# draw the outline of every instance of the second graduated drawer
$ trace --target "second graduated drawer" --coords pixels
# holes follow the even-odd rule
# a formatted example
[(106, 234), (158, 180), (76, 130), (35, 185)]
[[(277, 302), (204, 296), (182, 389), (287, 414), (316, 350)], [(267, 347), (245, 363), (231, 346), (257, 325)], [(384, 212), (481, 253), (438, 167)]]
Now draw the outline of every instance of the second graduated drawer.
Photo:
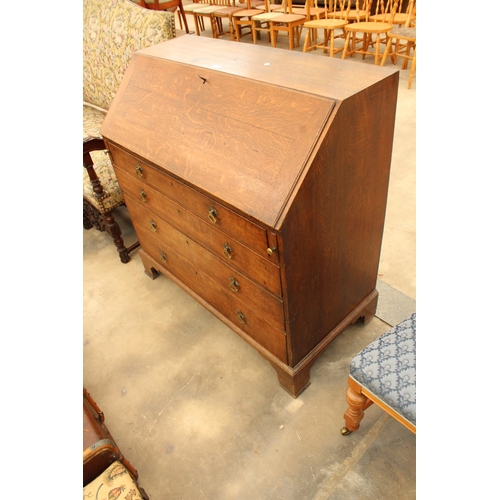
[(227, 261), (228, 265), (237, 269), (265, 287), (277, 296), (281, 298), (281, 281), (279, 268), (264, 256), (259, 255), (215, 227), (169, 199), (151, 187), (144, 184), (125, 172), (118, 172), (117, 177), (121, 187), (127, 199), (131, 199), (139, 204), (144, 210), (142, 217), (149, 211), (162, 218), (188, 236), (211, 250), (214, 254)]
[(226, 287), (221, 285), (213, 279), (213, 273), (207, 274), (183, 257), (179, 255), (153, 234), (141, 227), (137, 233), (141, 241), (141, 248), (155, 263), (156, 269), (161, 272), (167, 271), (196, 294), (222, 314), (230, 322), (255, 340), (283, 362), (287, 363), (286, 334), (268, 322), (262, 312), (252, 310), (247, 303), (241, 300)]
[[(194, 268), (204, 272), (222, 287), (227, 288), (228, 292), (239, 300), (244, 302), (251, 309), (258, 312), (266, 321), (283, 331), (285, 330), (283, 306), (283, 302), (233, 268), (229, 266), (181, 232), (160, 218), (153, 218), (142, 206), (131, 200), (127, 200), (127, 206), (132, 216), (136, 232), (142, 245), (153, 237), (160, 241), (165, 255), (171, 249), (190, 263)], [(159, 251), (150, 257), (158, 261), (162, 261), (163, 254)], [(151, 219), (155, 222), (154, 231), (151, 230)]]
[[(276, 238), (274, 234), (268, 234), (267, 230), (223, 206), (219, 203), (189, 187), (156, 167), (124, 151), (113, 144), (109, 144), (109, 148), (113, 161), (114, 166), (126, 172), (134, 178), (152, 187), (177, 203), (185, 207), (202, 219), (263, 255), (270, 261), (279, 264), (279, 254), (275, 251), (270, 255), (267, 254), (268, 249), (276, 246)], [(116, 172), (117, 178), (121, 172)], [(118, 177), (120, 185), (122, 184)]]

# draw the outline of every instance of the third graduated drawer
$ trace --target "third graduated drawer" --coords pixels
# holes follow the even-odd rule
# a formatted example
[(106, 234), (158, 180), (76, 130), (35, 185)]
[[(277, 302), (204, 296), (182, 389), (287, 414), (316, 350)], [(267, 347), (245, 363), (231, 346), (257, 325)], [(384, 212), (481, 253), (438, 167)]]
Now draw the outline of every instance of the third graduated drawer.
[[(127, 206), (133, 220), (135, 229), (142, 247), (152, 259), (161, 264), (166, 265), (171, 250), (188, 262), (195, 269), (210, 277), (232, 297), (254, 311), (269, 323), (281, 331), (285, 330), (283, 306), (282, 300), (271, 294), (263, 288), (249, 279), (242, 273), (214, 255), (185, 234), (160, 217), (154, 215), (138, 202), (133, 200), (125, 193)], [(177, 274), (175, 269), (168, 269), (173, 275)], [(203, 281), (198, 285), (203, 287)]]
[[(191, 238), (199, 242), (216, 255), (225, 260), (228, 264), (262, 285), (278, 297), (282, 296), (281, 287), (280, 268), (265, 256), (260, 255), (183, 207), (163, 195), (158, 191), (118, 168), (114, 168), (120, 185), (127, 198), (127, 206), (129, 198), (137, 202), (148, 211), (157, 216), (162, 218)], [(148, 223), (155, 222), (155, 218), (152, 214)], [(146, 217), (145, 211), (142, 217)]]
[[(186, 208), (208, 223), (254, 250), (269, 261), (279, 265), (279, 255), (276, 251), (277, 243), (276, 235), (222, 205), (215, 200), (200, 193), (144, 160), (133, 155), (110, 143), (109, 148), (115, 167), (117, 167), (145, 185), (152, 187), (176, 203)], [(117, 171), (118, 181), (122, 187), (122, 182)], [(274, 249), (273, 252), (268, 253), (268, 249)]]

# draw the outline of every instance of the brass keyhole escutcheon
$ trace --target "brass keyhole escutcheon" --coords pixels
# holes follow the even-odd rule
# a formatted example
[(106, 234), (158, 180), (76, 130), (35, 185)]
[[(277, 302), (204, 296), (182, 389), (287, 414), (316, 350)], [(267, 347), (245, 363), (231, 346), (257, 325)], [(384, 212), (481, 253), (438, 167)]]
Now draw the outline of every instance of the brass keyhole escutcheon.
[(210, 221), (214, 224), (218, 223), (217, 222), (217, 219), (218, 213), (213, 206), (208, 209), (208, 217)]
[(270, 256), (274, 255), (272, 254), (278, 249), (275, 247), (271, 247), (273, 248), (268, 248), (267, 251), (268, 255)]
[(234, 277), (231, 277), (230, 280), (229, 288), (235, 292), (238, 292), (239, 290), (240, 285), (239, 284)]
[(143, 203), (145, 203), (149, 200), (147, 200), (147, 196), (144, 190), (142, 189), (141, 188), (140, 194), (140, 198)]
[(162, 251), (160, 253), (160, 257), (161, 261), (165, 263), (167, 262), (167, 258), (166, 254)]
[(223, 246), (224, 250), (224, 254), (226, 258), (231, 259), (232, 257), (232, 250), (228, 243), (225, 243)]
[(143, 169), (140, 164), (137, 164), (136, 167), (136, 175), (141, 178), (144, 177), (143, 173)]
[(151, 231), (156, 232), (157, 230), (157, 226), (154, 220), (151, 220), (149, 226), (150, 224), (150, 227)]
[(237, 311), (237, 313), (238, 321), (242, 324), (246, 324), (246, 319), (244, 315), (241, 311)]

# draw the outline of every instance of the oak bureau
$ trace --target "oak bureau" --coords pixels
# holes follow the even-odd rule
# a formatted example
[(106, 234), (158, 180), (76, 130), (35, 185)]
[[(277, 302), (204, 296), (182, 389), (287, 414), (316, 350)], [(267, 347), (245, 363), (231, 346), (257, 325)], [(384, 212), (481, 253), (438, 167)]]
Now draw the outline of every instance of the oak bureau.
[(378, 296), (376, 285), (388, 190), (398, 85), (398, 70), (267, 47), (186, 35), (135, 53), (101, 129), (141, 247), (139, 253), (147, 274), (153, 279), (161, 273), (169, 277), (259, 351), (277, 371), (279, 382), (294, 398), (308, 386), (312, 364), (338, 333), (360, 318), (367, 322), (375, 313)]

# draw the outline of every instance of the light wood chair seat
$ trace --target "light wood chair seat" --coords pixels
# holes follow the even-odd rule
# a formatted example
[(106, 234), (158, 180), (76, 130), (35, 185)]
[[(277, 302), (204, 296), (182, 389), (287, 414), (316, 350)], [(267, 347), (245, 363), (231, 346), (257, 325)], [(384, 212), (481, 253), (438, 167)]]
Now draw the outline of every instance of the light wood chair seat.
[(276, 47), (277, 42), (277, 38), (279, 31), (285, 31), (289, 38), (289, 49), (293, 50), (296, 45), (299, 45), (300, 41), (301, 31), (303, 25), (306, 21), (307, 17), (303, 15), (293, 14), (283, 14), (270, 20), (271, 40), (273, 47)]
[(350, 31), (359, 32), (363, 31), (364, 32), (376, 34), (386, 33), (390, 31), (393, 27), (393, 25), (389, 23), (381, 22), (361, 22), (357, 23), (354, 23), (354, 25), (349, 25), (346, 29)]
[[(374, 57), (375, 65), (378, 65), (382, 55), (380, 49), (381, 39), (381, 35), (386, 35), (383, 41), (387, 41), (387, 34), (393, 27), (392, 20), (396, 13), (401, 0), (377, 0), (374, 16), (383, 16), (384, 22), (378, 21), (371, 21), (367, 19), (350, 23), (344, 28), (347, 34), (341, 59), (345, 59), (347, 55), (361, 54), (364, 60), (366, 55)], [(357, 18), (361, 20), (360, 11), (370, 10), (371, 0), (366, 5), (366, 1), (360, 7), (360, 0), (356, 0), (356, 8), (350, 11), (358, 14)], [(360, 43), (361, 47), (357, 48)]]
[(257, 38), (260, 32), (266, 32), (268, 36), (268, 42), (272, 41), (271, 40), (270, 27), (270, 21), (275, 18), (281, 16), (282, 14), (278, 12), (263, 12), (263, 13), (256, 15), (252, 17), (252, 36), (254, 45), (257, 41)]
[[(225, 7), (218, 10), (213, 13), (212, 20), (212, 30), (214, 38), (218, 38), (225, 35), (229, 35), (231, 41), (235, 41), (234, 29), (232, 17), (235, 13), (245, 9), (242, 7)], [(228, 19), (228, 31), (224, 31), (222, 19)]]
[[(320, 19), (318, 20), (311, 20), (304, 23), (304, 28), (307, 30), (304, 43), (303, 52), (316, 49), (321, 47), (325, 52), (329, 49), (329, 56), (333, 57), (335, 53), (341, 52), (343, 48), (334, 48), (335, 32), (336, 29), (342, 29), (343, 31), (348, 22), (348, 21), (340, 19)], [(317, 36), (317, 30), (324, 30), (323, 42), (318, 41)]]
[[(256, 15), (262, 14), (262, 10), (258, 9), (244, 9), (233, 14), (232, 19), (234, 32), (236, 36), (236, 40), (239, 42), (242, 36), (248, 34), (252, 35), (252, 17)], [(248, 27), (249, 31), (245, 33), (243, 29)]]

